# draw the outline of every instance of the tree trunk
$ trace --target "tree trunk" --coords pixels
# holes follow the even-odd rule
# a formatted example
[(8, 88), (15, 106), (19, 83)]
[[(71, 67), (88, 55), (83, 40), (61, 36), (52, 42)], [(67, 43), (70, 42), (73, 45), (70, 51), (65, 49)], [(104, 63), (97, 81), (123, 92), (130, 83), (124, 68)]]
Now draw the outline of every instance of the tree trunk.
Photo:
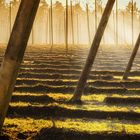
[(118, 0), (116, 0), (116, 46), (118, 46)]
[(66, 38), (65, 42), (66, 48), (66, 53), (68, 53), (68, 0), (66, 0)]
[(37, 10), (39, 5), (40, 0), (22, 0), (20, 5), (18, 13), (16, 19), (11, 35), (6, 51), (3, 62), (2, 63), (0, 71), (0, 129), (2, 128), (3, 124), (11, 98), (14, 87), (18, 73), (19, 68), (22, 61), (27, 44), (31, 30), (36, 13)]
[(77, 45), (79, 45), (79, 16), (77, 12)]
[(138, 38), (133, 51), (128, 64), (123, 76), (123, 80), (126, 80), (128, 77), (130, 71), (132, 67), (134, 60), (139, 48), (140, 44), (140, 33), (138, 37)]
[(131, 15), (132, 13), (131, 19), (132, 17), (132, 48), (134, 45), (134, 1), (132, 0), (132, 12)]
[(125, 31), (126, 33), (125, 26), (125, 12), (123, 12), (123, 27), (124, 39), (124, 45), (126, 42), (126, 34)]
[(87, 80), (93, 64), (99, 47), (102, 37), (110, 16), (115, 0), (108, 0), (106, 7), (103, 14), (98, 28), (93, 41), (88, 57), (86, 63), (82, 72), (76, 89), (74, 93), (74, 95), (70, 101), (73, 102), (79, 102), (81, 99), (82, 94)]
[(97, 30), (97, 0), (95, 0), (95, 33)]
[(12, 23), (12, 4), (10, 0), (9, 11), (9, 37), (11, 33)]
[(32, 32), (31, 30), (32, 34), (32, 45), (34, 45), (34, 26), (32, 26)]
[(86, 8), (87, 18), (87, 27), (88, 33), (89, 45), (91, 45), (91, 40), (90, 33), (90, 29), (89, 16), (89, 11), (88, 4), (86, 4)]
[(71, 1), (71, 23), (72, 35), (72, 43), (74, 46), (74, 29), (73, 16), (73, 11), (72, 0)]
[(113, 19), (114, 31), (114, 45), (116, 42), (116, 34), (115, 21), (115, 14), (113, 10)]
[(46, 28), (46, 44), (48, 44), (48, 20), (49, 22), (48, 11), (47, 14), (45, 15), (47, 15)]
[(50, 50), (52, 53), (53, 49), (53, 43), (54, 45), (53, 38), (53, 11), (52, 4), (52, 0), (51, 0), (50, 11), (50, 27), (51, 29), (50, 34), (51, 46), (51, 50)]

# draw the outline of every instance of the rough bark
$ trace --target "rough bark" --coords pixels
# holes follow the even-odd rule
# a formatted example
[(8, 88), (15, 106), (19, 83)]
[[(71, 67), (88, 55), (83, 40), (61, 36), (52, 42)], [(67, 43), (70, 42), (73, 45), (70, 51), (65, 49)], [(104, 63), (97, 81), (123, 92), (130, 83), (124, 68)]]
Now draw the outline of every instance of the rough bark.
[(139, 48), (140, 44), (140, 33), (138, 37), (138, 38), (132, 53), (129, 61), (126, 69), (123, 76), (123, 80), (126, 80), (127, 79), (132, 67), (134, 60)]
[(72, 43), (74, 46), (74, 29), (73, 16), (73, 9), (72, 0), (71, 1), (70, 5), (71, 3), (71, 23), (72, 35)]
[(0, 71), (0, 129), (2, 128), (3, 124), (11, 98), (14, 87), (18, 73), (19, 68), (22, 61), (27, 44), (31, 30), (33, 23), (39, 4), (40, 0), (22, 0), (20, 5), (18, 13), (16, 19), (10, 38), (5, 54), (4, 59), (1, 66)]
[(91, 45), (91, 40), (90, 33), (90, 29), (89, 16), (89, 9), (88, 4), (86, 4), (86, 8), (87, 20), (87, 27), (88, 33), (89, 45)]
[(88, 59), (87, 57), (86, 63), (82, 72), (76, 89), (74, 93), (74, 95), (70, 101), (73, 102), (79, 102), (81, 99), (82, 94), (87, 80), (93, 64), (96, 57), (97, 52), (103, 35), (109, 19), (113, 6), (115, 2), (115, 0), (108, 0), (107, 4), (102, 17), (98, 28), (94, 38), (93, 42), (91, 46), (91, 48), (89, 52)]
[(51, 46), (51, 50), (50, 50), (52, 53), (53, 49), (53, 43), (54, 45), (53, 36), (53, 13), (52, 0), (49, 2), (51, 2), (50, 9), (50, 34)]
[(68, 53), (68, 0), (66, 0), (66, 38), (65, 42), (66, 48), (66, 53)]
[(118, 46), (118, 0), (116, 0), (116, 46)]

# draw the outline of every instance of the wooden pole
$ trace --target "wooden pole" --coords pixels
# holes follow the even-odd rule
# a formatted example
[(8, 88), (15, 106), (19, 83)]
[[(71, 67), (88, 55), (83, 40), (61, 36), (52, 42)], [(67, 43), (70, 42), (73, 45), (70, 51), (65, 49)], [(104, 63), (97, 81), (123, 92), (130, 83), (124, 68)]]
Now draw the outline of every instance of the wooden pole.
[(49, 8), (49, 44), (51, 45), (52, 44), (51, 41), (51, 8)]
[(66, 12), (64, 10), (64, 44), (65, 46), (66, 38)]
[(115, 0), (108, 0), (106, 7), (103, 14), (98, 28), (94, 38), (93, 42), (91, 46), (91, 48), (89, 52), (88, 59), (87, 57), (86, 63), (81, 74), (77, 87), (75, 90), (74, 95), (70, 101), (71, 102), (79, 102), (81, 99), (82, 94), (87, 80), (93, 64), (96, 57), (97, 53), (102, 37), (104, 33), (104, 31), (107, 25), (112, 9), (115, 2)]
[(72, 0), (71, 0), (71, 4), (70, 2), (71, 8), (71, 23), (72, 35), (72, 43), (74, 46), (74, 28), (73, 15), (73, 9)]
[(34, 43), (34, 24), (32, 27), (32, 32), (31, 30), (32, 34), (32, 46)]
[[(103, 13), (103, 6), (101, 1), (101, 16)], [(105, 35), (103, 35), (103, 44), (105, 44)]]
[(118, 0), (116, 0), (116, 46), (118, 46)]
[(97, 30), (97, 0), (95, 0), (95, 33)]
[(66, 53), (68, 53), (68, 0), (66, 0), (66, 38), (65, 42), (66, 48)]
[(9, 11), (9, 36), (11, 34), (12, 24), (12, 2), (10, 0)]
[(132, 0), (132, 9), (131, 13), (132, 15), (131, 14), (132, 22), (132, 48), (134, 45), (134, 1)]
[(48, 44), (48, 20), (49, 22), (48, 14), (48, 10), (46, 13), (47, 17), (46, 26), (46, 44)]
[(89, 9), (88, 4), (86, 4), (86, 8), (87, 18), (87, 27), (88, 33), (89, 45), (91, 45), (91, 40), (90, 33), (90, 29), (89, 16)]
[(126, 35), (125, 31), (126, 33), (125, 26), (125, 12), (121, 13), (123, 14), (123, 27), (124, 39), (124, 45), (126, 42)]
[(77, 12), (77, 45), (79, 45), (79, 16)]
[(123, 76), (123, 80), (126, 80), (127, 79), (130, 72), (135, 58), (139, 48), (140, 44), (140, 33), (138, 37), (138, 38), (132, 53), (129, 61), (126, 69)]
[(10, 38), (5, 54), (4, 59), (1, 66), (0, 71), (0, 130), (2, 128), (7, 111), (14, 87), (18, 73), (19, 68), (22, 61), (27, 44), (31, 30), (36, 13), (37, 10), (39, 5), (40, 0), (22, 0), (20, 5), (18, 13), (16, 19)]
[(115, 21), (115, 14), (113, 9), (113, 19), (114, 31), (114, 45), (116, 42), (116, 34)]
[(51, 53), (53, 50), (53, 43), (54, 45), (53, 36), (53, 11), (52, 4), (52, 0), (49, 2), (51, 3), (50, 8), (50, 29), (51, 27), (50, 33), (51, 47)]

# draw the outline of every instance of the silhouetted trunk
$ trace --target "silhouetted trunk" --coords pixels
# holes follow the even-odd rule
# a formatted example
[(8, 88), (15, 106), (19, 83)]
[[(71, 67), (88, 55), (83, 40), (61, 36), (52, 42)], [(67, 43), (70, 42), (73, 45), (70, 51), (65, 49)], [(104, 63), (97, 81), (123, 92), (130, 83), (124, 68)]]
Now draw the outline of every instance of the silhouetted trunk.
[(32, 46), (34, 43), (34, 25), (32, 28)]
[(46, 44), (48, 44), (48, 23), (49, 19), (48, 14), (47, 12), (47, 16), (46, 27)]
[(140, 33), (137, 40), (137, 41), (134, 48), (131, 56), (126, 69), (123, 76), (123, 80), (126, 80), (127, 79), (132, 67), (134, 60), (139, 48), (140, 44)]
[(93, 64), (96, 57), (97, 52), (103, 35), (106, 27), (112, 10), (115, 0), (108, 0), (106, 7), (103, 14), (98, 28), (93, 41), (88, 57), (86, 63), (82, 72), (76, 89), (74, 93), (74, 95), (71, 100), (71, 102), (79, 102), (81, 99), (82, 94), (87, 80)]
[(118, 0), (116, 0), (116, 46), (118, 46)]
[(89, 16), (89, 11), (88, 4), (86, 4), (86, 8), (87, 18), (87, 27), (88, 33), (89, 45), (91, 45), (91, 40), (90, 33), (90, 29)]
[(72, 0), (71, 1), (71, 23), (72, 35), (72, 43), (74, 46), (74, 29), (73, 16), (73, 11)]
[(64, 10), (64, 45), (66, 41), (66, 12)]
[(10, 0), (9, 7), (9, 36), (11, 34), (12, 24), (12, 4)]
[(115, 14), (113, 10), (113, 20), (114, 32), (114, 44), (116, 44), (116, 34), (115, 21)]
[(125, 12), (123, 12), (123, 27), (124, 39), (124, 45), (126, 43), (126, 39), (125, 26)]
[(51, 2), (50, 9), (50, 34), (51, 48), (51, 53), (53, 50), (53, 43), (54, 45), (53, 40), (53, 11), (52, 4), (52, 0), (49, 2)]
[(19, 9), (14, 26), (12, 32), (6, 51), (3, 62), (2, 63), (0, 71), (0, 129), (2, 128), (3, 124), (11, 98), (14, 87), (18, 73), (19, 68), (21, 64), (24, 54), (27, 44), (31, 30), (36, 13), (37, 9), (39, 5), (40, 0), (22, 0), (20, 5)]
[[(105, 44), (105, 35), (103, 33), (103, 44)], [(103, 13), (103, 8), (101, 3), (101, 8), (102, 6), (101, 11), (101, 16)]]
[(95, 33), (97, 30), (97, 0), (95, 0)]
[(66, 53), (68, 53), (68, 0), (66, 0), (66, 38), (65, 42), (66, 48)]
[(61, 20), (62, 20), (60, 16), (59, 21), (59, 29), (58, 34), (59, 40), (59, 44), (61, 44)]
[(77, 43), (79, 46), (79, 16), (77, 12)]
[(132, 1), (132, 8), (131, 15), (132, 13), (131, 17), (132, 19), (131, 18), (132, 22), (132, 48), (134, 45), (134, 4), (133, 0)]

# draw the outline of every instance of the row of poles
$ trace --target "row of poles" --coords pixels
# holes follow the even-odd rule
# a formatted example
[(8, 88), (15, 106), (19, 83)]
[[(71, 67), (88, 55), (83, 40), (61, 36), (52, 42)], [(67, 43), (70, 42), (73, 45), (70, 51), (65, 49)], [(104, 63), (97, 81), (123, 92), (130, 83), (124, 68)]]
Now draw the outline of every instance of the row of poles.
[[(16, 80), (21, 63), (23, 59), (27, 44), (29, 37), (33, 24), (39, 4), (40, 0), (22, 0), (18, 12), (9, 41), (5, 54), (1, 67), (0, 72), (0, 130), (2, 128), (8, 108), (12, 95), (16, 81)], [(108, 22), (115, 0), (108, 0), (104, 11), (98, 27), (88, 55), (84, 68), (82, 72), (73, 96), (70, 102), (77, 102), (81, 101), (81, 97), (88, 78), (90, 72), (98, 51), (101, 41)], [(135, 46), (135, 50), (134, 50), (131, 58), (129, 64), (131, 63), (132, 64), (137, 51), (140, 44), (140, 33), (139, 36)], [(126, 71), (128, 72), (128, 68)], [(131, 66), (130, 64), (128, 67)]]
[[(68, 37), (69, 39), (68, 34), (68, 0), (66, 0), (66, 31), (65, 38), (66, 52), (68, 52)], [(87, 21), (88, 37), (89, 41), (89, 45), (91, 45), (91, 36), (90, 29), (89, 14), (89, 8), (88, 4), (86, 4), (86, 7)], [(131, 18), (132, 24), (132, 46), (134, 46), (134, 7), (133, 7), (134, 5), (134, 1), (132, 0)], [(53, 18), (52, 14), (53, 16), (52, 11), (53, 13), (52, 8), (52, 0), (51, 0), (50, 4), (51, 3), (50, 9), (51, 21), (50, 26), (51, 24), (51, 34), (50, 32), (51, 36), (50, 34), (51, 38), (51, 50), (52, 52), (53, 44)], [(116, 46), (118, 46), (118, 31), (119, 33), (118, 28), (118, 0), (116, 0), (116, 32), (115, 30), (116, 36)], [(74, 34), (73, 19), (73, 14), (72, 1), (70, 1), (71, 13), (71, 18), (72, 34), (72, 40), (74, 46)], [(97, 0), (95, 0), (95, 31), (97, 31), (98, 24), (97, 21)]]
[[(49, 26), (50, 30), (50, 34), (49, 32), (50, 39), (51, 51), (53, 50), (54, 42), (54, 36), (53, 32), (54, 34), (53, 25), (53, 7), (52, 0), (50, 0), (49, 16), (50, 28)], [(68, 26), (69, 22), (68, 13), (69, 15), (68, 8), (68, 0), (66, 0), (65, 18), (65, 40), (66, 52), (68, 52), (68, 47), (69, 49), (68, 44), (69, 33), (68, 30), (69, 32)], [(88, 37), (89, 43), (90, 45), (91, 43), (91, 39), (92, 41), (90, 29), (89, 12), (89, 7), (87, 3), (86, 5), (87, 22)], [(135, 1), (131, 0), (132, 6), (131, 13), (132, 29), (132, 46), (134, 46), (134, 2)], [(70, 2), (71, 19), (72, 38), (72, 44), (73, 46), (75, 42), (74, 41), (74, 30), (73, 13), (73, 8), (72, 4), (73, 6), (72, 0)], [(114, 31), (115, 33), (116, 42), (116, 46), (118, 46), (118, 31), (119, 33), (118, 26), (118, 0), (116, 0), (116, 31)], [(12, 24), (12, 0), (10, 3), (9, 13), (10, 11), (9, 16), (10, 14), (9, 19), (10, 23), (9, 28), (11, 34)], [(97, 0), (95, 0), (95, 31), (96, 33), (98, 24), (97, 20), (98, 22), (97, 13)], [(32, 42), (34, 45), (34, 29), (32, 29)], [(114, 25), (115, 27), (115, 22)], [(125, 30), (125, 27), (124, 28)]]

